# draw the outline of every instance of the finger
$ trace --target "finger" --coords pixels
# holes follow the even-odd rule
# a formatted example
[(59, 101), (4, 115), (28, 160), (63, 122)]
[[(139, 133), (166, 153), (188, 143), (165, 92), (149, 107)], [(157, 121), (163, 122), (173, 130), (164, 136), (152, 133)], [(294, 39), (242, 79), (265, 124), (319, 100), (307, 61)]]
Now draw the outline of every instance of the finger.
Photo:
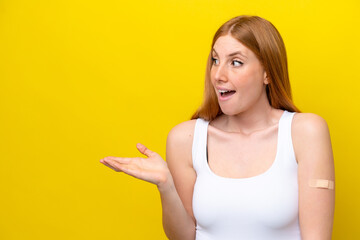
[(112, 167), (112, 166), (102, 159), (100, 162), (106, 166), (110, 168), (115, 171), (116, 171), (116, 169)]
[(116, 170), (115, 171), (119, 172), (123, 172), (127, 174), (132, 176), (137, 177), (136, 175), (138, 172), (135, 168), (129, 165), (120, 164), (114, 161), (109, 161), (109, 164), (111, 164), (112, 168)]
[(119, 168), (115, 163), (110, 161), (111, 160), (106, 160), (102, 159), (104, 160), (100, 162), (104, 163), (103, 164), (117, 172), (121, 172), (121, 168), (120, 170)]
[(134, 168), (132, 168), (129, 166), (122, 166), (122, 171), (127, 174), (134, 177), (139, 178), (139, 171)]
[(131, 162), (131, 158), (116, 157), (112, 156), (107, 156), (109, 157), (105, 157), (104, 160), (111, 160), (116, 161), (122, 164), (129, 164)]
[(112, 167), (112, 166), (105, 162), (103, 162), (104, 165), (115, 171), (116, 171), (118, 170)]
[(136, 147), (137, 147), (140, 152), (148, 157), (149, 157), (153, 156), (154, 152), (150, 150), (145, 146), (140, 143), (137, 143)]

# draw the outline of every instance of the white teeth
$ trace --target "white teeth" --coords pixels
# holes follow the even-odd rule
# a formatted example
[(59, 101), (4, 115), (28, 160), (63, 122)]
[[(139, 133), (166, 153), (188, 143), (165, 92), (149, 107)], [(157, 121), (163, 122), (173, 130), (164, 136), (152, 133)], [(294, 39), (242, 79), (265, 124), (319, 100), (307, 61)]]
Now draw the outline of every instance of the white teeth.
[(231, 91), (225, 90), (218, 90), (220, 94), (221, 93), (229, 92)]

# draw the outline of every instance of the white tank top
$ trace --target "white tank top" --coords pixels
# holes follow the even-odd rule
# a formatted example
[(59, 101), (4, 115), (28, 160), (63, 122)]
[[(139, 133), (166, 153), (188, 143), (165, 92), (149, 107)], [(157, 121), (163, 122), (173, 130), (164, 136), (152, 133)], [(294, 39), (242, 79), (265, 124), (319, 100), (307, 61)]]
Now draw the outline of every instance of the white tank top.
[(277, 150), (275, 159), (270, 168), (262, 174), (247, 178), (229, 178), (216, 175), (210, 168), (207, 161), (207, 130), (209, 122), (201, 118), (196, 119), (192, 149), (193, 166), (197, 175), (193, 195), (193, 210), (196, 221), (196, 240), (296, 240), (301, 239), (298, 218), (298, 197), (297, 164), (293, 148), (291, 134), (291, 124), (294, 113), (285, 110), (280, 118), (278, 128)]

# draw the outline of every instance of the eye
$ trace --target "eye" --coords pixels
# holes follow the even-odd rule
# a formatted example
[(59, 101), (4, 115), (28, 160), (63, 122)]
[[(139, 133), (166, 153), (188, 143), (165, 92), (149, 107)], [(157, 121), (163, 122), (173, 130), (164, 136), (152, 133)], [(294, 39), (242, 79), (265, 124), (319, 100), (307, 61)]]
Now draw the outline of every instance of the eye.
[(237, 60), (233, 60), (232, 62), (234, 66), (240, 66), (244, 63), (242, 62)]
[(214, 62), (218, 60), (217, 59), (213, 57), (211, 59), (213, 64), (216, 63)]

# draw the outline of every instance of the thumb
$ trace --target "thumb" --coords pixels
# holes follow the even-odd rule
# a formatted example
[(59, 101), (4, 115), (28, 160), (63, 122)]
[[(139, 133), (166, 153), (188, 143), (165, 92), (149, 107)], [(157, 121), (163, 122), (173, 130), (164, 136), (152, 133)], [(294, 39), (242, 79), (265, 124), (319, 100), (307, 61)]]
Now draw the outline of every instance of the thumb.
[(145, 146), (140, 143), (137, 143), (136, 146), (140, 152), (148, 157), (149, 157), (153, 156), (154, 152), (150, 150)]

